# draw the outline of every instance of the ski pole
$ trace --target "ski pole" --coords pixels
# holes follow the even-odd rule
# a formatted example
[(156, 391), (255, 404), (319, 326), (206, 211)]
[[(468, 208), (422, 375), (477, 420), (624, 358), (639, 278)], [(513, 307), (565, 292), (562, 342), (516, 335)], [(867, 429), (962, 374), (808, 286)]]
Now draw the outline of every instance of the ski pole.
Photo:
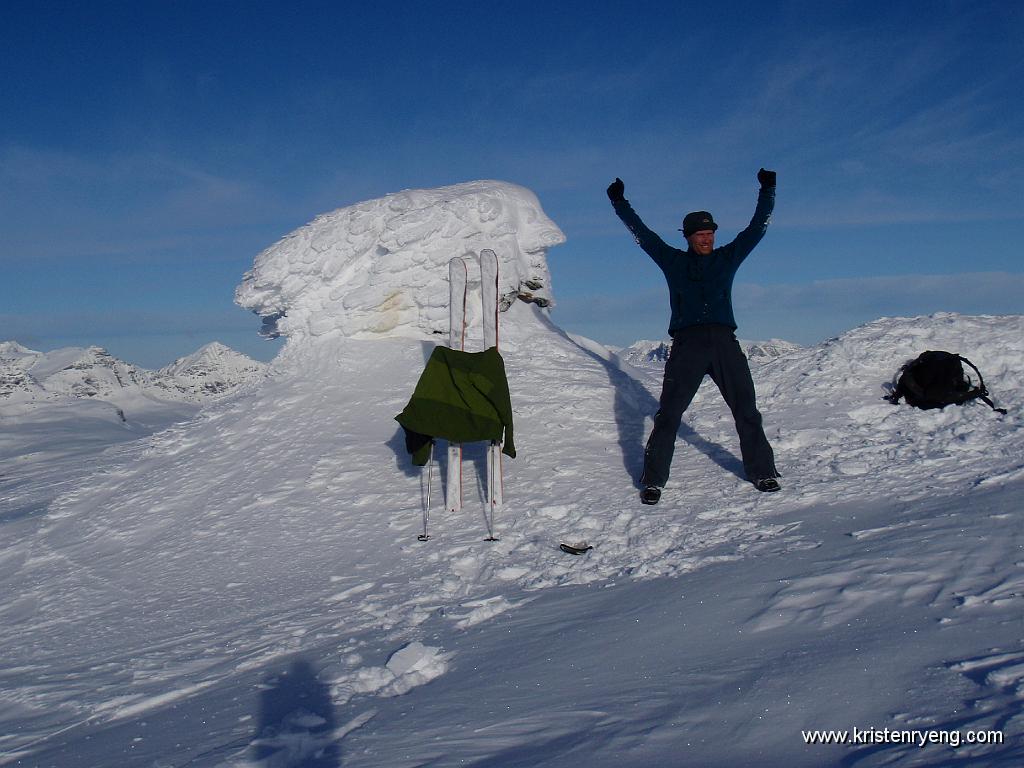
[(494, 479), (495, 465), (494, 456), (495, 452), (492, 448), (497, 444), (492, 440), (488, 454), (488, 494), (487, 505), (488, 509), (485, 513), (485, 520), (487, 523), (489, 536), (484, 540), (489, 541), (498, 541), (494, 534), (494, 516), (495, 512), (494, 493)]
[(431, 440), (430, 456), (428, 460), (428, 470), (427, 487), (426, 502), (423, 513), (423, 533), (417, 537), (419, 541), (426, 541), (430, 538), (427, 531), (431, 493), (432, 477), (433, 463), (434, 441)]

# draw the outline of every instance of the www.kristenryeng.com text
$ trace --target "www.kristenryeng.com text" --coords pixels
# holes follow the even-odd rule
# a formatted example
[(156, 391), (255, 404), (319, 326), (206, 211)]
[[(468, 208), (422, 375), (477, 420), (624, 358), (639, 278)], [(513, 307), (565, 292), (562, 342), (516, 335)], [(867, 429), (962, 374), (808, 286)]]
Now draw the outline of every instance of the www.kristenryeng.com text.
[(853, 746), (876, 745), (913, 745), (922, 748), (932, 745), (943, 745), (953, 748), (958, 748), (965, 745), (1000, 745), (1004, 743), (1004, 735), (1001, 731), (987, 730), (929, 730), (881, 728), (855, 728), (850, 729), (834, 730), (810, 730), (801, 732), (805, 744), (810, 745), (819, 744), (824, 745), (831, 744)]

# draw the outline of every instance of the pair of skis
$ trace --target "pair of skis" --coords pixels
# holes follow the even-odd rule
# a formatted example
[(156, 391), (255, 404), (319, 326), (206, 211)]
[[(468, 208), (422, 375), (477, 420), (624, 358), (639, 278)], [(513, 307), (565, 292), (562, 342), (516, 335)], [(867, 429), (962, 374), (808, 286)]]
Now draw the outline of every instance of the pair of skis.
[[(498, 346), (498, 260), (493, 250), (483, 249), (478, 256), (481, 278), (481, 300), (483, 311), (483, 332), (484, 350)], [(466, 258), (454, 256), (449, 263), (450, 293), (450, 328), (449, 347), (465, 352), (468, 269)], [(487, 468), (485, 520), (488, 534), (486, 541), (497, 541), (495, 534), (495, 521), (503, 501), (503, 483), (500, 442), (492, 441), (487, 448)], [(449, 442), (446, 505), (447, 512), (460, 512), (463, 504), (462, 459), (463, 445)], [(426, 531), (430, 494), (430, 474), (428, 474), (427, 508), (424, 513), (424, 533), (418, 538), (423, 542), (429, 538)], [(430, 466), (434, 460), (431, 454)]]
[[(493, 250), (483, 249), (479, 254), (484, 349), (497, 348), (499, 340), (498, 325), (498, 260)], [(450, 313), (449, 346), (453, 349), (465, 351), (468, 278), (467, 259), (455, 256), (449, 263), (450, 293)], [(497, 541), (495, 534), (495, 521), (503, 501), (503, 480), (500, 444), (493, 440), (487, 448), (487, 470), (485, 519), (488, 535), (486, 541)], [(462, 444), (449, 443), (446, 506), (447, 512), (460, 512), (463, 504)], [(563, 553), (582, 556), (594, 548), (585, 542), (563, 542), (558, 546)], [(424, 512), (424, 531), (418, 538), (422, 541), (428, 540), (427, 523), (430, 504), (433, 451), (433, 443), (428, 468), (427, 503)]]

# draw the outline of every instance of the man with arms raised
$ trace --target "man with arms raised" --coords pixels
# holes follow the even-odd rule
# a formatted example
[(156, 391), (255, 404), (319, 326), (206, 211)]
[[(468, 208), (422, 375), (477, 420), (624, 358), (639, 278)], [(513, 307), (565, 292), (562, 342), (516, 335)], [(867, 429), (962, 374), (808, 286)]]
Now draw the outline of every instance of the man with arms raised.
[(756, 208), (750, 224), (729, 244), (715, 248), (715, 234), (718, 228), (710, 213), (701, 210), (685, 215), (682, 231), (689, 247), (684, 251), (667, 244), (644, 224), (624, 196), (624, 184), (618, 177), (606, 190), (616, 213), (632, 233), (640, 246), (662, 270), (669, 286), (671, 310), (669, 333), (673, 340), (665, 371), (659, 407), (645, 451), (641, 498), (644, 504), (657, 504), (668, 478), (681, 416), (694, 397), (705, 375), (711, 375), (732, 412), (740, 440), (743, 464), (747, 477), (758, 490), (768, 492), (780, 490), (773, 451), (764, 433), (748, 363), (736, 339), (731, 294), (735, 272), (765, 234), (775, 202), (776, 172), (762, 169), (756, 174), (761, 186)]

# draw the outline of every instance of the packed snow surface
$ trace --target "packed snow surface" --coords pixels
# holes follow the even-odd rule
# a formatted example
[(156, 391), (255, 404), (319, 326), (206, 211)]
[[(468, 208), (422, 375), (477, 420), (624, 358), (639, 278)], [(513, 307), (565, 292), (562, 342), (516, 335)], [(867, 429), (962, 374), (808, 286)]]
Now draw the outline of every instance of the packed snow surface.
[(118, 359), (100, 347), (64, 348), (46, 352), (31, 350), (15, 342), (1, 342), (0, 347), (0, 455), (16, 462), (9, 471), (3, 473), (0, 500), (15, 516), (42, 509), (62, 488), (71, 486), (92, 472), (103, 451), (112, 445), (134, 441), (194, 416), (202, 405), (259, 384), (268, 367), (220, 344), (211, 344), (159, 371), (149, 371)]
[[(783, 476), (781, 493), (760, 494), (744, 479), (732, 417), (712, 383), (704, 382), (684, 420), (670, 482), (659, 506), (641, 506), (635, 484), (662, 380), (658, 366), (637, 366), (599, 343), (564, 333), (540, 304), (513, 299), (547, 277), (543, 249), (561, 238), (523, 189), (484, 182), (390, 197), (323, 217), (260, 256), (238, 292), (241, 303), (277, 320), (290, 339), (261, 385), (214, 403), (170, 429), (96, 453), (79, 433), (51, 435), (44, 424), (5, 419), (0, 452), (0, 765), (51, 767), (508, 766), (1009, 766), (1024, 763), (1024, 529), (1024, 316), (883, 318), (822, 344), (751, 358), (759, 405)], [(447, 258), (485, 247), (500, 252), (507, 295), (500, 333), (520, 443), (517, 459), (504, 461), (504, 503), (495, 521), (499, 542), (484, 541), (485, 446), (465, 446), (463, 511), (443, 512), (444, 458), (431, 474), (411, 465), (395, 416), (404, 406), (447, 318)], [(899, 366), (928, 348), (959, 352), (977, 363), (1003, 416), (979, 402), (928, 412), (883, 401)], [(946, 734), (944, 743), (808, 744), (809, 732)], [(7, 494), (28, 466), (36, 475), (35, 496)], [(559, 552), (560, 541), (594, 546), (582, 557)], [(472, 315), (467, 349), (480, 348), (480, 330)], [(419, 541), (430, 483), (429, 541)], [(59, 441), (61, 462), (40, 460)], [(502, 205), (483, 205), (499, 189)]]
[[(817, 347), (802, 348), (754, 366), (760, 404), (784, 476), (782, 493), (762, 496), (743, 480), (731, 416), (708, 381), (685, 418), (670, 484), (658, 507), (641, 507), (634, 484), (660, 383), (659, 371), (632, 367), (607, 350), (603, 357), (560, 331), (540, 308), (517, 301), (504, 316), (504, 347), (522, 450), (505, 465), (505, 498), (496, 543), (483, 542), (483, 451), (466, 450), (467, 505), (459, 515), (445, 515), (438, 501), (444, 466), (436, 471), (430, 542), (419, 542), (426, 477), (408, 461), (394, 416), (406, 401), (432, 345), (414, 340), (325, 339), (285, 358), (263, 388), (206, 408), (196, 419), (110, 454), (91, 477), (29, 515), (11, 511), (2, 550), (2, 763), (45, 766), (142, 765), (570, 765), (666, 765), (683, 749), (700, 764), (935, 765), (958, 756), (975, 765), (1014, 765), (1023, 757), (1024, 648), (1019, 625), (1024, 582), (1020, 501), (1024, 496), (1024, 318), (955, 316), (879, 320)], [(1005, 417), (978, 403), (928, 413), (881, 400), (898, 366), (927, 347), (959, 351), (977, 363)], [(1006, 745), (876, 749), (803, 745), (801, 729), (856, 727), (1003, 730)], [(595, 549), (580, 558), (558, 552), (558, 541), (588, 541)], [(18, 457), (4, 458), (4, 476), (17, 471)]]

